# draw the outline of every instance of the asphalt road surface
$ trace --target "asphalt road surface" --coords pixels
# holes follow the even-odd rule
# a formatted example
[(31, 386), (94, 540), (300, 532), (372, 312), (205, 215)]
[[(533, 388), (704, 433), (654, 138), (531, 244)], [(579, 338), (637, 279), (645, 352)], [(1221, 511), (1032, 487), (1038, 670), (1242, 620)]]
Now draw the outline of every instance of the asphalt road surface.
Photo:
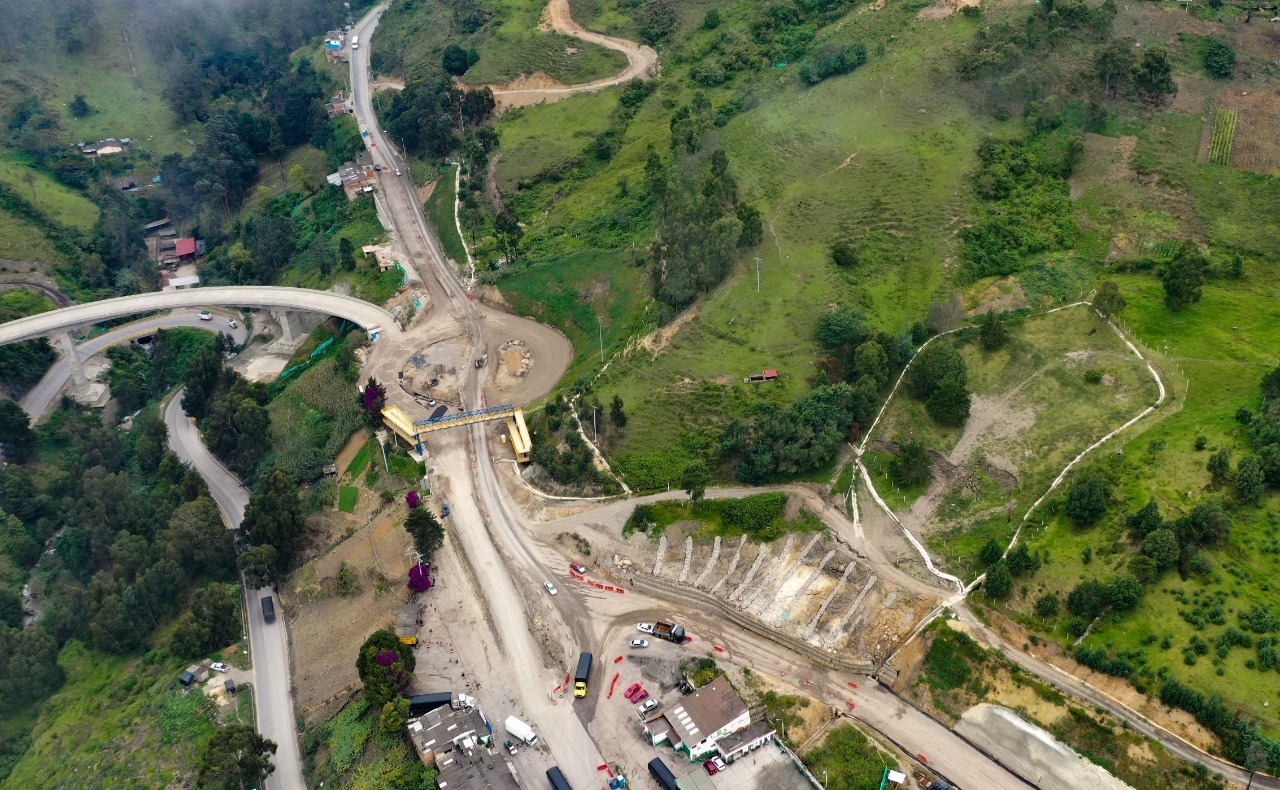
[[(274, 760), (275, 770), (266, 783), (268, 790), (303, 790), (306, 786), (303, 779), (293, 700), (287, 637), (280, 600), (276, 598), (276, 622), (264, 622), (260, 599), (273, 593), (270, 589), (252, 589), (245, 587), (258, 730), (262, 736), (278, 744)], [(181, 408), (182, 391), (178, 390), (167, 404), (164, 414), (171, 448), (179, 458), (197, 470), (206, 482), (229, 528), (237, 529), (243, 519), (250, 494), (241, 484), (206, 448), (194, 422)]]
[[(237, 343), (243, 343), (247, 335), (243, 322), (238, 322), (237, 328), (228, 327), (226, 315), (217, 314), (211, 321), (199, 321), (199, 309), (175, 309), (168, 314), (147, 318), (118, 327), (94, 337), (78, 345), (76, 350), (83, 364), (112, 345), (153, 333), (156, 329), (186, 327), (202, 329), (231, 335)], [(61, 356), (50, 368), (38, 384), (22, 399), (21, 406), (35, 422), (41, 419), (51, 408), (71, 376), (71, 361)]]

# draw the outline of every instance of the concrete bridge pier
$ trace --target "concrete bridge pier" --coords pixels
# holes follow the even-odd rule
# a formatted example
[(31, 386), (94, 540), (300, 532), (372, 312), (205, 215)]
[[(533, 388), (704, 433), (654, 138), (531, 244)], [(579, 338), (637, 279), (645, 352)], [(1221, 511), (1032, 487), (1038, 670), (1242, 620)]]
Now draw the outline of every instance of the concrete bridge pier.
[(74, 341), (69, 330), (63, 330), (53, 334), (52, 339), (59, 350), (68, 361), (70, 366), (72, 386), (78, 390), (88, 389), (89, 381)]

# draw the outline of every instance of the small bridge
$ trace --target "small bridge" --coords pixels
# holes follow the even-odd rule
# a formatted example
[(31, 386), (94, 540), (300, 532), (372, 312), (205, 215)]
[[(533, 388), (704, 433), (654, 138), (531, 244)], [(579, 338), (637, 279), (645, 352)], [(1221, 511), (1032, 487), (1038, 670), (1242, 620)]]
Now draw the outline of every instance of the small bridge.
[(511, 442), (519, 461), (528, 461), (531, 448), (531, 441), (525, 422), (522, 410), (512, 405), (495, 406), (432, 419), (414, 421), (398, 406), (393, 405), (382, 409), (385, 424), (393, 430), (395, 434), (422, 453), (425, 434), (449, 428), (502, 419), (507, 420)]

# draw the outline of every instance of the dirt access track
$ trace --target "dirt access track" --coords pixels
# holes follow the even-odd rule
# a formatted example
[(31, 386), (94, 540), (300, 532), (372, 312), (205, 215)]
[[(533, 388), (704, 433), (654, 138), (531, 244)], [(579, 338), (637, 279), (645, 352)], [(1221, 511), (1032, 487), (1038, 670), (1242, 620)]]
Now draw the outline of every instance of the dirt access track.
[(549, 0), (541, 22), (559, 33), (623, 53), (629, 61), (626, 69), (612, 76), (588, 82), (569, 85), (556, 82), (540, 72), (505, 83), (488, 83), (468, 85), (473, 88), (489, 87), (492, 91), (499, 110), (542, 103), (552, 103), (576, 94), (593, 92), (638, 78), (645, 79), (651, 76), (657, 61), (657, 54), (651, 47), (588, 30), (572, 19), (569, 0)]

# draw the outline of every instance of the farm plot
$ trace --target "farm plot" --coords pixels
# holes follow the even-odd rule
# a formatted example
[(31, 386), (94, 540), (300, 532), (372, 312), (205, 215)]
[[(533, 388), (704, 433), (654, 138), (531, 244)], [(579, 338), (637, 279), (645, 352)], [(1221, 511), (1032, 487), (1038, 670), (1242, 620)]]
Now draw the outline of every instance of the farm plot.
[(1228, 90), (1219, 95), (1208, 159), (1210, 163), (1228, 165), (1235, 169), (1269, 175), (1280, 175), (1280, 92), (1273, 89), (1252, 91)]
[(1219, 109), (1216, 114), (1210, 147), (1209, 160), (1210, 164), (1229, 165), (1231, 152), (1236, 130), (1238, 115), (1237, 111), (1224, 109)]

